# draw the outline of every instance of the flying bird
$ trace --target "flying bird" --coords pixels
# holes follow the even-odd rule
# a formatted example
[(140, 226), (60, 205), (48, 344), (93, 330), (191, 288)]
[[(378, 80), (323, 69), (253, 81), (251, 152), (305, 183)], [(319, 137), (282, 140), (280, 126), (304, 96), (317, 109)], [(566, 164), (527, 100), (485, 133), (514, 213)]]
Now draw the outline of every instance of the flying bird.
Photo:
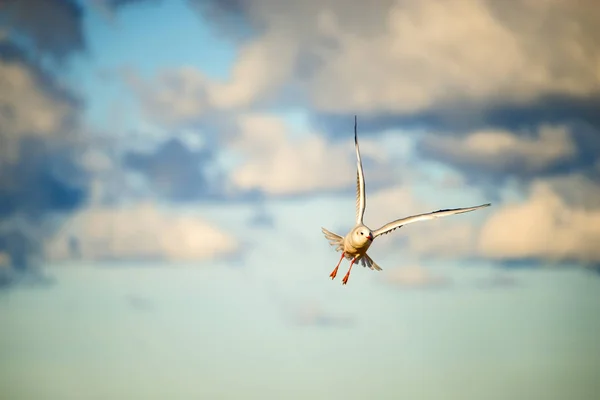
[(357, 159), (357, 188), (356, 211), (356, 223), (353, 229), (344, 237), (337, 235), (322, 227), (322, 231), (329, 242), (331, 246), (335, 246), (335, 250), (343, 252), (340, 259), (334, 270), (330, 274), (332, 280), (336, 277), (339, 266), (344, 258), (350, 260), (350, 266), (347, 273), (342, 280), (342, 284), (347, 284), (352, 267), (356, 262), (373, 270), (381, 271), (382, 269), (368, 256), (367, 251), (373, 242), (375, 238), (393, 231), (405, 225), (420, 221), (424, 221), (447, 216), (469, 212), (482, 208), (490, 206), (491, 203), (481, 205), (473, 207), (453, 209), (445, 209), (423, 214), (411, 216), (393, 221), (384, 225), (378, 229), (372, 230), (363, 224), (363, 217), (365, 212), (366, 204), (365, 183), (361, 159), (357, 137), (357, 122), (355, 117), (354, 125), (355, 143), (355, 147)]

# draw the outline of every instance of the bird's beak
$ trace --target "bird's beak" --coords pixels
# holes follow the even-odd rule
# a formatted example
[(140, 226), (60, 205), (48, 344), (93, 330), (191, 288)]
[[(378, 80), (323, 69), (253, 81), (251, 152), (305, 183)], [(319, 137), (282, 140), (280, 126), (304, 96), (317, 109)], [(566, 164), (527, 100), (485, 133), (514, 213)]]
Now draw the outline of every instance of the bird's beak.
[(370, 233), (367, 237), (367, 240), (368, 238), (371, 242), (373, 239), (373, 237)]

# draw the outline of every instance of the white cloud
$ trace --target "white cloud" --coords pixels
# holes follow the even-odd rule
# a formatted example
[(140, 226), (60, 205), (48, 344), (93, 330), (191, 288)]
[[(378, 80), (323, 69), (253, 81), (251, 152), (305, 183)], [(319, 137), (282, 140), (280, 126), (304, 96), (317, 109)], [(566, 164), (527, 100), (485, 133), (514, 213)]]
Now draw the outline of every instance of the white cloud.
[(409, 187), (400, 185), (391, 185), (370, 195), (367, 191), (367, 206), (365, 214), (365, 221), (371, 229), (376, 229), (385, 224), (393, 220), (420, 213), (428, 212), (424, 210), (425, 204), (419, 199), (415, 195)]
[(250, 99), (265, 98), (276, 86), (296, 93), (304, 93), (320, 111), (344, 112), (348, 110), (411, 113), (434, 107), (444, 107), (467, 103), (484, 106), (498, 102), (528, 103), (544, 95), (557, 93), (585, 97), (600, 90), (600, 51), (597, 22), (600, 12), (593, 1), (576, 2), (550, 1), (535, 2), (528, 0), (506, 3), (481, 0), (460, 0), (451, 2), (419, 1), (338, 2), (334, 0), (278, 3), (273, 0), (259, 0), (243, 5), (245, 16), (263, 33), (245, 44), (228, 90), (221, 91), (220, 104), (241, 104)]
[(451, 280), (446, 277), (431, 272), (427, 269), (423, 267), (415, 265), (412, 266), (392, 268), (383, 272), (383, 281), (388, 284), (403, 288), (426, 288), (445, 287), (451, 284)]
[[(481, 257), (493, 260), (534, 259), (553, 262), (570, 261), (596, 263), (600, 261), (600, 250), (597, 245), (600, 241), (600, 211), (599, 188), (593, 181), (577, 175), (534, 181), (531, 186), (529, 195), (525, 200), (493, 204), (490, 208), (469, 214), (409, 225), (391, 234), (396, 236), (378, 243), (378, 248), (396, 248), (397, 239), (401, 239), (405, 250), (412, 256), (457, 259), (465, 257)], [(406, 215), (436, 210), (430, 202), (425, 203), (405, 189), (397, 189), (398, 193), (382, 191), (380, 195), (385, 200), (374, 203), (376, 221), (388, 221), (390, 209), (401, 208)], [(380, 225), (368, 223), (373, 229)], [(367, 222), (371, 216), (367, 212)], [(398, 204), (393, 205), (395, 198)]]
[[(356, 176), (356, 161), (352, 137), (349, 132), (348, 140), (340, 143), (330, 143), (322, 136), (311, 132), (298, 138), (292, 138), (291, 130), (281, 118), (266, 114), (245, 114), (239, 118), (240, 135), (231, 144), (232, 148), (242, 154), (244, 161), (232, 172), (231, 179), (236, 186), (243, 189), (260, 189), (271, 195), (297, 194), (317, 190), (333, 190), (354, 186)], [(361, 149), (361, 154), (365, 155), (372, 154), (376, 146), (366, 140)], [(386, 174), (373, 175), (371, 182), (384, 178)]]
[[(476, 0), (464, 0), (452, 2), (423, 1), (419, 2), (396, 2), (391, 8), (378, 38), (359, 38), (341, 26), (338, 35), (341, 51), (331, 53), (310, 84), (312, 97), (318, 108), (329, 111), (344, 111), (349, 108), (359, 108), (365, 111), (415, 112), (437, 106), (446, 107), (461, 101), (469, 103), (505, 101), (528, 102), (548, 93), (562, 93), (583, 96), (596, 92), (600, 87), (600, 76), (597, 72), (600, 61), (600, 48), (585, 36), (586, 29), (577, 29), (584, 21), (574, 8), (555, 2), (547, 3), (548, 11), (526, 1), (509, 5), (531, 15), (530, 24), (541, 24), (538, 31), (514, 22), (519, 16), (495, 11), (491, 2)], [(561, 39), (548, 46), (548, 30)]]
[[(509, 259), (532, 258), (550, 261), (565, 261), (600, 262), (600, 208), (592, 208), (585, 204), (577, 202), (575, 198), (567, 199), (560, 196), (560, 189), (550, 181), (538, 181), (533, 183), (528, 197), (524, 202), (507, 204), (496, 210), (482, 228), (479, 246), (481, 255), (494, 259)], [(574, 176), (574, 180), (580, 180), (579, 185), (581, 191), (578, 195), (584, 200), (590, 195), (597, 194), (599, 188), (592, 182), (588, 182), (587, 188), (581, 185), (581, 179)]]
[[(476, 211), (472, 213), (411, 224), (378, 239), (377, 247), (381, 249), (397, 249), (398, 242), (402, 241), (405, 246), (403, 251), (407, 251), (412, 255), (439, 258), (458, 258), (477, 254), (477, 235), (481, 221), (487, 217), (484, 211)], [(365, 220), (370, 229), (376, 229), (384, 224), (396, 219), (429, 212), (444, 208), (455, 208), (464, 207), (477, 204), (475, 203), (448, 206), (447, 202), (443, 203), (437, 202), (433, 203), (430, 199), (424, 199), (406, 186), (398, 186), (382, 190), (367, 198), (367, 209)]]
[(72, 110), (70, 105), (58, 98), (47, 93), (43, 88), (38, 79), (30, 69), (22, 64), (14, 62), (0, 61), (0, 124), (1, 128), (0, 137), (0, 158), (9, 161), (14, 161), (18, 155), (20, 138), (32, 136), (48, 137), (59, 132), (69, 114)]
[(161, 209), (151, 203), (146, 203), (119, 207), (99, 207), (85, 208), (72, 215), (63, 226), (46, 244), (46, 256), (52, 260), (66, 260), (78, 255), (85, 260), (144, 260), (195, 261), (208, 260), (235, 252), (239, 245), (236, 238), (195, 216)]
[[(241, 49), (237, 62), (233, 68), (231, 79), (225, 82), (216, 82), (208, 86), (208, 96), (215, 107), (219, 109), (231, 109), (247, 107), (273, 94), (274, 90), (282, 86), (290, 77), (297, 49), (293, 46), (288, 46), (286, 41), (274, 32), (275, 34), (263, 36), (260, 41), (252, 41)], [(276, 61), (272, 58), (272, 54), (277, 54)]]
[[(183, 126), (188, 125), (215, 111), (242, 111), (252, 106), (257, 105), (275, 95), (285, 82), (291, 78), (293, 61), (295, 57), (296, 47), (287, 45), (278, 35), (265, 35), (260, 41), (252, 41), (240, 49), (238, 59), (233, 67), (230, 79), (223, 81), (210, 79), (199, 69), (189, 66), (164, 70), (147, 80), (130, 69), (124, 75), (124, 79), (137, 95), (143, 110), (148, 117), (161, 124), (168, 126)], [(276, 54), (277, 62), (273, 62), (272, 54)]]
[(420, 144), (421, 151), (431, 158), (456, 164), (482, 168), (496, 172), (515, 171), (521, 173), (531, 173), (540, 172), (547, 168), (576, 157), (577, 153), (576, 147), (567, 128), (560, 126), (540, 126), (535, 136), (517, 135), (508, 131), (498, 130), (487, 130), (474, 132), (462, 137), (455, 137), (435, 135), (424, 136)]

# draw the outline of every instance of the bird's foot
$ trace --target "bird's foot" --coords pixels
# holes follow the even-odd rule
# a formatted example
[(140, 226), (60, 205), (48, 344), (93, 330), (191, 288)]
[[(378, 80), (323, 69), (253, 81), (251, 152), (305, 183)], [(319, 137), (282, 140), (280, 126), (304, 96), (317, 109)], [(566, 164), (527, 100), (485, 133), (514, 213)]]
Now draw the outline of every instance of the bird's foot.
[(342, 284), (345, 285), (347, 284), (349, 278), (349, 274), (350, 273), (346, 274), (342, 280)]
[(337, 267), (331, 272), (330, 276), (332, 280), (336, 277), (338, 269), (338, 267)]

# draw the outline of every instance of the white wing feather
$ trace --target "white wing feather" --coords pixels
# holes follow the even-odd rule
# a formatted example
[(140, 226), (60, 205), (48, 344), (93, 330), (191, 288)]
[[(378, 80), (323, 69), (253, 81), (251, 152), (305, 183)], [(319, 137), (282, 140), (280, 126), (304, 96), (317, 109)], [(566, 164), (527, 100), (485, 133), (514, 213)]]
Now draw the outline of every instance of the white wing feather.
[(354, 128), (355, 138), (355, 147), (357, 159), (357, 173), (356, 214), (356, 225), (363, 224), (363, 220), (366, 204), (365, 184), (363, 171), (361, 159), (357, 137), (357, 126), (356, 115)]
[(413, 223), (415, 222), (428, 220), (457, 214), (469, 212), (492, 205), (489, 203), (473, 207), (440, 210), (429, 213), (416, 215), (397, 220), (389, 223), (374, 231), (372, 236), (376, 237), (390, 232), (407, 224)]
[(343, 251), (343, 237), (327, 230), (328, 229), (322, 228), (322, 231), (326, 238), (329, 242), (331, 246), (335, 246), (335, 250), (338, 251)]

